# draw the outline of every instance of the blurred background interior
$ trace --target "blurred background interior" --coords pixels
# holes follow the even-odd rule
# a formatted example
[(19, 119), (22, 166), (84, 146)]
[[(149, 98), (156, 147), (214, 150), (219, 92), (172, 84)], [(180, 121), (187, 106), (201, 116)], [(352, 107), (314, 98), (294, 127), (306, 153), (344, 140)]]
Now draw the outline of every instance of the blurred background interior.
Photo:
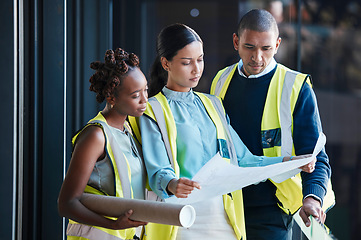
[(57, 215), (57, 196), (71, 155), (71, 136), (104, 106), (96, 103), (94, 93), (89, 91), (90, 62), (103, 59), (105, 50), (121, 47), (140, 56), (142, 71), (147, 75), (155, 55), (155, 43), (157, 34), (164, 26), (177, 22), (190, 25), (204, 40), (205, 70), (197, 91), (209, 92), (210, 82), (218, 70), (238, 60), (232, 44), (232, 35), (240, 18), (251, 8), (264, 8), (269, 10), (278, 20), (282, 42), (276, 57), (277, 61), (289, 67), (312, 75), (324, 132), (327, 137), (326, 150), (330, 158), (333, 188), (336, 195), (336, 206), (328, 212), (326, 223), (337, 239), (361, 239), (361, 70), (361, 3), (357, 0), (281, 0), (277, 1), (257, 0), (78, 0), (1, 0), (1, 35), (0, 42), (2, 82), (1, 106), (4, 114), (1, 120), (2, 126), (1, 151), (4, 155), (0, 178), (3, 193), (0, 199), (0, 215), (2, 219), (0, 226), (0, 239), (63, 239), (66, 221)]

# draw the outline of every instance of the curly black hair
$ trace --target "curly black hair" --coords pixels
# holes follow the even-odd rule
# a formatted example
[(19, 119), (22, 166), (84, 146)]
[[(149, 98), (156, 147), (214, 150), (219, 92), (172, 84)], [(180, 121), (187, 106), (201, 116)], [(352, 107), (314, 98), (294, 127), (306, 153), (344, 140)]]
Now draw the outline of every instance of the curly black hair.
[(90, 77), (89, 81), (91, 84), (89, 90), (96, 92), (96, 99), (99, 103), (103, 102), (106, 98), (110, 96), (114, 93), (114, 89), (121, 84), (121, 80), (126, 76), (128, 72), (136, 67), (139, 67), (139, 60), (138, 56), (133, 53), (128, 54), (127, 52), (120, 48), (116, 48), (114, 52), (112, 49), (106, 51), (104, 59), (104, 63), (99, 61), (93, 62), (90, 65), (91, 68), (97, 71)]

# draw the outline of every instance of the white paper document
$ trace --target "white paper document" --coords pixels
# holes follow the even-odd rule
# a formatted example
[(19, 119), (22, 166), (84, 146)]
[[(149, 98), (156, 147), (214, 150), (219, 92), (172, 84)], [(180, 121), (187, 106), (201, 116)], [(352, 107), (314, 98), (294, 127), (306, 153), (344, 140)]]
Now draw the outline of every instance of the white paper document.
[(331, 240), (335, 239), (333, 235), (329, 233), (329, 232), (326, 226), (320, 223), (314, 218), (310, 215), (311, 225), (310, 227), (306, 227), (304, 223), (299, 214), (300, 210), (298, 210), (293, 216), (293, 217), (296, 222), (300, 227), (303, 233), (304, 233), (308, 240)]
[[(216, 196), (223, 195), (241, 189), (246, 186), (260, 182), (266, 179), (281, 175), (287, 173), (311, 162), (314, 157), (312, 157), (284, 162), (262, 167), (241, 167), (227, 163), (218, 153), (213, 158), (206, 163), (193, 178), (192, 180), (197, 181), (201, 186), (201, 190), (194, 189), (190, 195), (186, 198), (177, 198), (174, 196), (165, 200), (167, 202), (183, 204), (189, 204), (212, 198)], [(323, 146), (316, 145), (314, 152), (317, 155), (319, 151), (323, 148), (325, 141), (319, 144)]]
[[(271, 176), (271, 180), (277, 183), (280, 183), (292, 177), (301, 172), (301, 169), (297, 168), (282, 174), (272, 177)], [(319, 137), (316, 143), (316, 145), (313, 152), (312, 157), (316, 157), (326, 144), (326, 136), (323, 134), (325, 133), (320, 132)]]

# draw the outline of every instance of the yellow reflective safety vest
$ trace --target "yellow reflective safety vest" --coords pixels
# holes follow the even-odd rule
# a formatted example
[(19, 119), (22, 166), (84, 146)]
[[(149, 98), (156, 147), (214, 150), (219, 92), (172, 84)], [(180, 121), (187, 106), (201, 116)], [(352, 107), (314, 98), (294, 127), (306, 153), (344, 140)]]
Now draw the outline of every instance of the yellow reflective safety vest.
[[(97, 116), (89, 121), (87, 125), (72, 138), (73, 146), (79, 134), (89, 125), (97, 125), (101, 127), (105, 135), (106, 143), (106, 153), (110, 159), (114, 171), (115, 181), (114, 180), (115, 188), (115, 196), (118, 197), (132, 198), (133, 194), (130, 182), (131, 182), (131, 168), (125, 156), (118, 147), (106, 121), (102, 114), (99, 112)], [(98, 239), (117, 240), (133, 239), (135, 234), (135, 228), (131, 228), (123, 230), (113, 230), (100, 227), (81, 224), (69, 219), (69, 222), (67, 232), (67, 240), (83, 240), (87, 239), (94, 240)], [(88, 185), (87, 185), (84, 192), (93, 194), (104, 195), (104, 193)], [(130, 128), (126, 124), (125, 127)]]
[[(277, 68), (271, 80), (266, 99), (261, 124), (261, 132), (280, 130), (281, 137), (279, 146), (267, 147), (263, 143), (263, 152), (264, 156), (272, 157), (281, 156), (288, 156), (295, 155), (293, 140), (293, 112), (300, 92), (303, 85), (304, 81), (312, 87), (309, 75), (300, 73), (292, 70), (278, 63)], [(288, 214), (294, 214), (302, 205), (303, 198), (302, 189), (301, 175), (298, 174), (294, 177), (286, 180), (280, 183), (271, 182), (277, 187), (276, 196), (281, 204), (278, 204), (281, 209)], [(213, 80), (211, 87), (210, 93), (224, 99), (231, 80), (235, 72), (238, 68), (238, 62), (219, 71)], [(327, 212), (335, 203), (335, 197), (329, 180), (326, 195), (323, 200), (323, 210)]]
[[(147, 109), (144, 114), (156, 121), (160, 129), (170, 162), (174, 170), (177, 177), (179, 177), (179, 168), (176, 157), (177, 155), (176, 135), (177, 133), (175, 121), (166, 97), (160, 92), (155, 96), (149, 99)], [(232, 164), (238, 164), (235, 150), (231, 138), (226, 120), (224, 109), (220, 99), (218, 97), (194, 92), (200, 98), (208, 113), (216, 127), (217, 133), (217, 137), (220, 147), (219, 151), (224, 160)], [(238, 190), (233, 192), (223, 195), (223, 201), (224, 207), (234, 231), (239, 239), (246, 240), (244, 217), (242, 190)], [(178, 227), (176, 226), (148, 223), (142, 240), (172, 240), (176, 239)], [(135, 136), (141, 141), (141, 133), (139, 127), (138, 118), (129, 117), (129, 121)]]

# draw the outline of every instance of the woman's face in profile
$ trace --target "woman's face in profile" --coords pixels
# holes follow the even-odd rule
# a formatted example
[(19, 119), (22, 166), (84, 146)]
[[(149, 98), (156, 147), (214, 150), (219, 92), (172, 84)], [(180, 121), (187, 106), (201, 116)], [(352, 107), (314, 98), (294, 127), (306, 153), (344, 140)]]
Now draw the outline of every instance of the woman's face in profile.
[(203, 72), (204, 66), (203, 56), (204, 56), (202, 43), (198, 41), (194, 41), (183, 48), (175, 55), (171, 61), (164, 58), (161, 59), (163, 67), (168, 71), (168, 75), (167, 88), (168, 88), (174, 91), (184, 92), (188, 92), (192, 88), (197, 86), (201, 76)]
[(146, 109), (146, 105), (148, 98), (147, 89), (147, 82), (145, 77), (141, 70), (137, 67), (126, 75), (122, 81), (121, 85), (116, 88), (114, 96), (114, 104), (113, 108), (121, 115), (128, 115), (138, 117), (142, 115)]

